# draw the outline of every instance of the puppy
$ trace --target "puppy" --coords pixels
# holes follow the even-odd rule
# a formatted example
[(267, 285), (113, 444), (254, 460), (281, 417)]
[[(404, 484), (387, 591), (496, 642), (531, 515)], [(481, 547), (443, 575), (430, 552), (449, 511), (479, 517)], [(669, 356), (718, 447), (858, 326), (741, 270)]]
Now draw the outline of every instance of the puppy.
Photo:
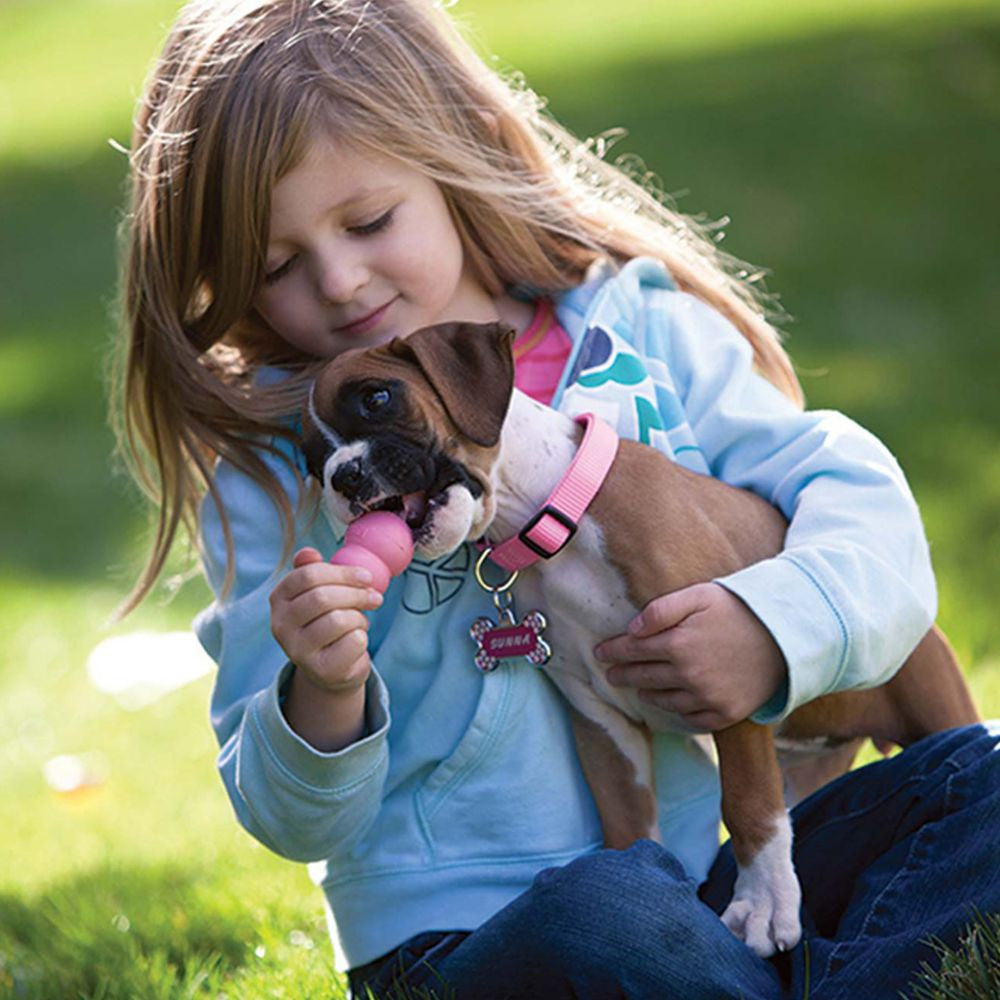
[[(513, 386), (512, 330), (499, 325), (443, 324), (369, 350), (344, 352), (318, 376), (303, 417), (305, 454), (311, 473), (319, 480), (328, 514), (343, 524), (373, 509), (393, 509), (406, 518), (421, 556), (436, 559), (468, 541), (514, 537), (536, 516), (573, 461), (582, 440), (579, 423), (519, 393)], [(607, 846), (623, 849), (640, 837), (659, 839), (650, 734), (657, 731), (690, 732), (681, 718), (640, 700), (636, 690), (611, 687), (592, 651), (599, 641), (620, 633), (650, 599), (727, 574), (780, 552), (787, 524), (777, 510), (756, 495), (684, 469), (647, 445), (622, 439), (602, 483), (561, 552), (526, 569), (517, 582), (519, 602), (546, 612), (552, 655), (543, 668), (570, 704), (579, 757), (596, 802)], [(976, 721), (978, 716), (953, 653), (935, 626), (891, 681), (878, 688), (824, 696), (797, 710), (773, 730), (748, 720), (713, 734), (720, 772), (723, 818), (730, 832), (739, 875), (723, 921), (761, 957), (792, 947), (800, 940), (800, 889), (791, 860), (792, 835), (784, 798), (795, 801), (847, 769), (864, 738), (905, 746), (930, 733)]]

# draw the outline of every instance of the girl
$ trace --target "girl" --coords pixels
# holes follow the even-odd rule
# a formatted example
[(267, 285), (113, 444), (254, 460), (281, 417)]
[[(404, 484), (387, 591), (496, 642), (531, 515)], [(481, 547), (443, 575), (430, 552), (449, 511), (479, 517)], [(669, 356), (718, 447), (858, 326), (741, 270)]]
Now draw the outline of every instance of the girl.
[(576, 760), (564, 707), (541, 674), (513, 663), (486, 677), (474, 670), (467, 625), (490, 607), (471, 572), (468, 547), (432, 563), (417, 561), (381, 600), (362, 572), (324, 562), (338, 542), (305, 490), (296, 416), (317, 367), (344, 349), (381, 343), (436, 321), (502, 319), (518, 329), (518, 385), (557, 407), (581, 387), (580, 371), (600, 369), (605, 403), (615, 390), (620, 433), (638, 434), (629, 388), (604, 362), (625, 352), (641, 370), (647, 434), (678, 461), (764, 495), (792, 520), (785, 553), (740, 573), (652, 601), (629, 632), (601, 645), (610, 676), (709, 731), (749, 716), (771, 722), (824, 692), (884, 682), (932, 623), (934, 582), (917, 510), (895, 461), (875, 439), (835, 413), (805, 413), (792, 367), (749, 288), (697, 230), (541, 114), (537, 100), (491, 73), (429, 0), (198, 0), (184, 8), (146, 89), (135, 127), (125, 283), (128, 344), (121, 380), (124, 439), (160, 511), (153, 553), (129, 605), (137, 603), (157, 578), (180, 523), (199, 520), (205, 570), (218, 597), (195, 625), (219, 669), (212, 706), (223, 778), (240, 823), (275, 852), (309, 863), (325, 894), (336, 953), (356, 995), (383, 995), (394, 982), (464, 997), (778, 997), (811, 974), (816, 995), (893, 996), (928, 951), (920, 940), (932, 932), (953, 940), (967, 918), (965, 899), (1000, 906), (987, 832), (998, 815), (995, 737), (980, 726), (930, 739), (891, 760), (848, 776), (807, 801), (794, 815), (808, 942), (776, 962), (758, 958), (717, 919), (733, 885), (730, 854), (717, 852), (718, 788), (713, 768), (686, 738), (659, 736), (656, 745), (663, 847), (645, 841), (624, 852), (602, 851), (594, 806)]

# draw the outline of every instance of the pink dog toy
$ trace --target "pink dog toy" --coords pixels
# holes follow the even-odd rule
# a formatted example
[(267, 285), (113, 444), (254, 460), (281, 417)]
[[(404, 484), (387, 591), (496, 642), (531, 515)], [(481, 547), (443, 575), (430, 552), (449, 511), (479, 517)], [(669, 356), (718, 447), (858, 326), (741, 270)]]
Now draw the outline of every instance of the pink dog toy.
[(392, 577), (397, 576), (403, 572), (412, 560), (414, 549), (411, 530), (401, 518), (389, 511), (374, 511), (359, 518), (348, 526), (345, 537), (345, 543), (331, 558), (330, 563), (366, 568), (373, 574), (373, 587), (384, 593)]

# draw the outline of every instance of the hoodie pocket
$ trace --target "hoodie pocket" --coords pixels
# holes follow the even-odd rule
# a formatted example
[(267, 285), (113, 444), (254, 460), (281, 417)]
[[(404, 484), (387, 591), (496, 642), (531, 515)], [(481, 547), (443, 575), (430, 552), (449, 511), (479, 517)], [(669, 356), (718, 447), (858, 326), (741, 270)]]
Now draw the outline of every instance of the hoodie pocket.
[(515, 661), (487, 676), (471, 723), (453, 752), (436, 767), (414, 796), (417, 820), (431, 861), (441, 864), (465, 864), (484, 860), (509, 862), (512, 857), (560, 855), (579, 851), (600, 840), (600, 827), (590, 792), (580, 769), (567, 713), (559, 694), (536, 668)]
[(494, 753), (508, 727), (514, 688), (512, 666), (504, 664), (492, 674), (485, 676), (479, 699), (470, 724), (452, 752), (435, 767), (416, 794), (418, 814), (426, 834), (435, 816), (448, 799), (480, 770), (488, 767), (492, 762)]

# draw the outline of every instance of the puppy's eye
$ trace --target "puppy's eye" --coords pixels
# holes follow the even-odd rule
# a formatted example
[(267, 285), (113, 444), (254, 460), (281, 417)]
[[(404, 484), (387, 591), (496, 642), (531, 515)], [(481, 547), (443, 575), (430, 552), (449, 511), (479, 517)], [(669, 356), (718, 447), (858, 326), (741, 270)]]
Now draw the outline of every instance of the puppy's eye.
[(373, 417), (386, 408), (392, 399), (390, 390), (383, 387), (366, 389), (362, 394), (360, 402), (362, 415), (367, 418)]

